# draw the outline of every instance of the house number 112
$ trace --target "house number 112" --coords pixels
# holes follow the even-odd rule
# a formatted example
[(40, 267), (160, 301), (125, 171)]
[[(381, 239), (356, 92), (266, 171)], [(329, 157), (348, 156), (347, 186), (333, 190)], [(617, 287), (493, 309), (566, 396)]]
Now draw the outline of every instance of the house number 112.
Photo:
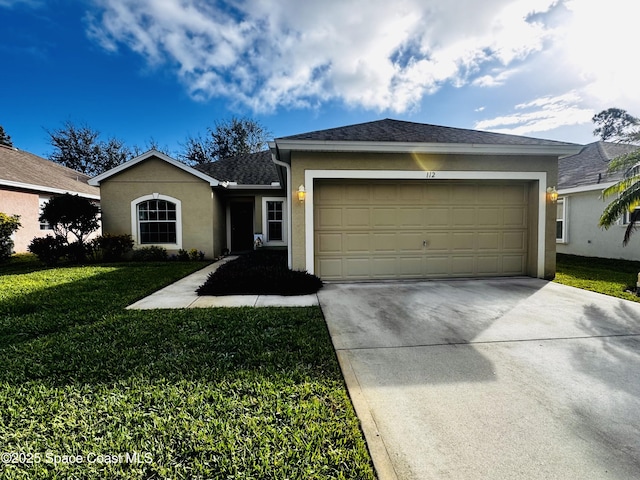
[(425, 174), (427, 179), (435, 178), (436, 174), (436, 172), (434, 171), (426, 171)]

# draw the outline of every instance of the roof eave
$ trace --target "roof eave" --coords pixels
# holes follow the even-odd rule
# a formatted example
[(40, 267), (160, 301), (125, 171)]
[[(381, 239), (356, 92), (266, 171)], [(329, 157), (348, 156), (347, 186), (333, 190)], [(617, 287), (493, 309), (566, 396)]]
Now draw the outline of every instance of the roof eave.
[(63, 194), (68, 193), (95, 200), (100, 200), (99, 194), (91, 194), (77, 191), (69, 189), (63, 189), (39, 185), (13, 181), (2, 179), (4, 180), (0, 180), (0, 185), (16, 188), (20, 189), (31, 190), (39, 192), (55, 194)]
[(400, 153), (428, 153), (484, 155), (488, 154), (501, 155), (534, 155), (557, 156), (562, 157), (579, 153), (584, 146), (575, 144), (557, 145), (521, 145), (450, 143), (365, 142), (357, 141), (290, 140), (277, 140), (269, 145), (272, 150), (276, 148), (283, 151), (353, 152)]

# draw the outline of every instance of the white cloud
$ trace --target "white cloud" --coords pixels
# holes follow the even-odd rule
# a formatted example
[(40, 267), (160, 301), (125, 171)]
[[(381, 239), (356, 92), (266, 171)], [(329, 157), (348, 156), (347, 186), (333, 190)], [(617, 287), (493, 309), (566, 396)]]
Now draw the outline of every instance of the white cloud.
[[(525, 81), (535, 86), (537, 91), (547, 91), (547, 95), (533, 99), (516, 106), (512, 114), (500, 116), (479, 122), (474, 126), (507, 133), (524, 134), (549, 131), (564, 126), (584, 124), (587, 130), (591, 130), (591, 118), (593, 114), (610, 107), (624, 108), (634, 115), (640, 114), (640, 97), (636, 80), (637, 70), (631, 50), (636, 41), (636, 25), (640, 10), (640, 4), (632, 0), (611, 0), (607, 2), (590, 2), (582, 0), (566, 0), (558, 4), (548, 20), (550, 24), (555, 24), (549, 45), (544, 50), (544, 55), (526, 65), (526, 72), (510, 81)], [(501, 73), (486, 75), (475, 80), (474, 84), (480, 86), (492, 86), (505, 84), (499, 81)]]
[(582, 100), (577, 92), (570, 92), (563, 95), (552, 97), (548, 96), (538, 98), (526, 103), (516, 105), (516, 113), (485, 120), (476, 123), (475, 128), (509, 134), (524, 135), (536, 132), (544, 132), (568, 125), (576, 125), (589, 122), (595, 112), (591, 109), (580, 106)]
[[(542, 22), (526, 19), (529, 14), (548, 11), (556, 0), (458, 0), (454, 2), (435, 0), (365, 0), (310, 2), (295, 0), (241, 0), (232, 3), (201, 0), (93, 0), (96, 7), (88, 17), (88, 34), (105, 48), (112, 51), (125, 47), (141, 55), (152, 65), (171, 65), (194, 98), (226, 97), (260, 111), (271, 110), (279, 106), (311, 106), (329, 100), (339, 100), (348, 105), (370, 109), (403, 112), (415, 107), (428, 94), (436, 92), (446, 81), (460, 87), (478, 78), (476, 85), (499, 85), (508, 82), (510, 65), (542, 50), (555, 31)], [(490, 65), (498, 70), (482, 75), (481, 70)]]

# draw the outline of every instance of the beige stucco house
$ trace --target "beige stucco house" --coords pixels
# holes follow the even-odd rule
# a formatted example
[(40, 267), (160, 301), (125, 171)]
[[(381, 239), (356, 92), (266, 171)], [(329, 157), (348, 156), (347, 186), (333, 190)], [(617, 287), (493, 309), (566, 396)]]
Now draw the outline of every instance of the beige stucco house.
[(240, 251), (252, 248), (257, 237), (262, 246), (287, 247), (290, 267), (314, 273), (325, 280), (353, 280), (528, 275), (547, 279), (555, 274), (556, 205), (549, 201), (546, 188), (557, 186), (558, 157), (579, 153), (581, 146), (568, 143), (386, 119), (275, 139), (269, 145), (269, 151), (192, 168), (153, 150), (89, 181), (101, 189), (104, 231), (110, 233), (131, 233), (138, 245), (161, 244), (169, 250), (198, 248), (211, 258), (226, 250)]
[(608, 172), (609, 163), (616, 157), (636, 151), (639, 147), (635, 145), (599, 141), (587, 145), (577, 154), (559, 160), (559, 179), (558, 183), (559, 197), (557, 204), (557, 225), (556, 240), (558, 253), (595, 257), (633, 260), (640, 261), (640, 239), (633, 237), (627, 246), (623, 245), (624, 233), (628, 225), (628, 214), (620, 219), (616, 224), (606, 230), (598, 226), (600, 217), (611, 199), (604, 200), (601, 192), (621, 179), (624, 172)]
[(54, 234), (47, 224), (39, 221), (42, 206), (54, 195), (68, 193), (87, 198), (99, 203), (99, 189), (88, 184), (89, 177), (81, 173), (17, 148), (0, 145), (0, 211), (7, 214), (20, 216), (21, 227), (14, 234), (14, 250), (19, 253), (26, 252), (29, 245), (34, 238)]

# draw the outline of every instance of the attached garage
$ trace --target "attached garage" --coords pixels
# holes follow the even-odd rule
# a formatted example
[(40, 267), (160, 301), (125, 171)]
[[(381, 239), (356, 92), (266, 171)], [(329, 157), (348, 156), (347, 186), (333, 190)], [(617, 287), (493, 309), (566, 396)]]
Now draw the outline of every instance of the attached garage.
[(383, 180), (318, 180), (314, 187), (314, 219), (315, 273), (326, 280), (394, 279), (523, 275), (528, 274), (529, 219), (529, 184), (524, 182), (395, 181)]
[(551, 279), (555, 274), (555, 206), (547, 191), (557, 185), (558, 158), (578, 152), (582, 147), (570, 143), (385, 119), (377, 121), (280, 138), (270, 143), (271, 155), (288, 187), (289, 266), (310, 272), (327, 281), (511, 276), (525, 275)]

